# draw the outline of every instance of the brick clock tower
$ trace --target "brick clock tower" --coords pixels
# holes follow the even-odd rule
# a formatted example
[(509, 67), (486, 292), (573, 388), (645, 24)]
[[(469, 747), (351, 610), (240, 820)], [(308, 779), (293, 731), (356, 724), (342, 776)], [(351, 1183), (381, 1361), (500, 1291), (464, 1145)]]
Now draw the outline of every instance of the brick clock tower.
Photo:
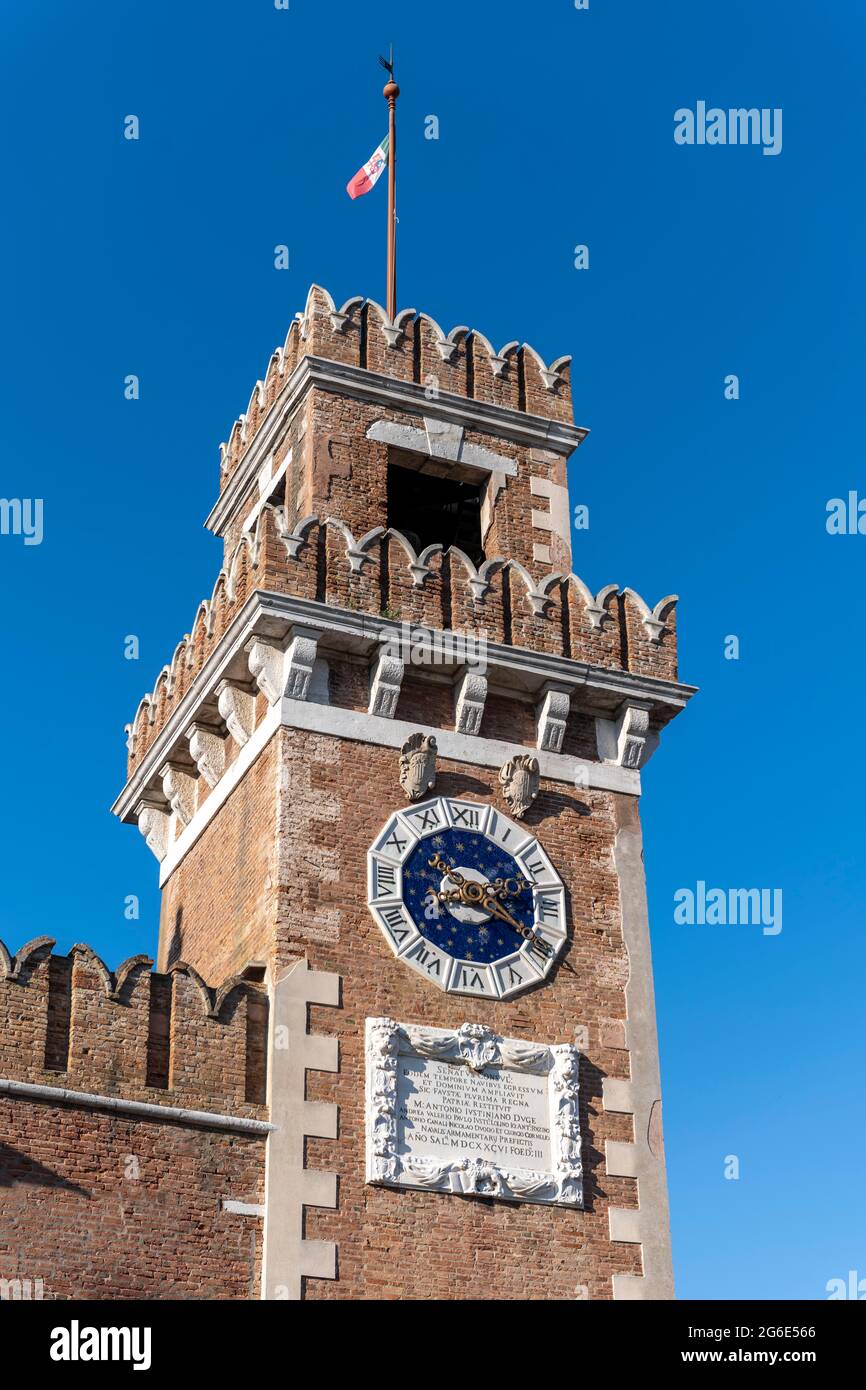
[[(113, 809), (140, 829), (159, 863), (162, 904), (157, 965), (137, 957), (113, 973), (84, 946), (59, 959), (40, 941), (7, 958), (5, 993), (34, 1048), (30, 1062), (8, 1057), (20, 1079), (1, 1100), (31, 1117), (62, 1115), (80, 1153), (92, 1154), (101, 1124), (120, 1126), (128, 1153), (141, 1155), (139, 1186), (95, 1163), (90, 1206), (58, 1193), (70, 1238), (48, 1274), (71, 1296), (351, 1299), (667, 1299), (673, 1292), (653, 989), (638, 802), (642, 765), (693, 691), (677, 681), (674, 596), (653, 605), (612, 583), (593, 593), (571, 570), (566, 460), (588, 433), (573, 424), (567, 357), (547, 366), (529, 345), (494, 348), (478, 330), (443, 331), (429, 316), (356, 298), (339, 307), (315, 286), (222, 450), (219, 497), (205, 523), (225, 545), (216, 586), (128, 728), (128, 781)], [(73, 1252), (116, 1201), (142, 1217), (134, 1250), (123, 1225), (95, 1291)]]

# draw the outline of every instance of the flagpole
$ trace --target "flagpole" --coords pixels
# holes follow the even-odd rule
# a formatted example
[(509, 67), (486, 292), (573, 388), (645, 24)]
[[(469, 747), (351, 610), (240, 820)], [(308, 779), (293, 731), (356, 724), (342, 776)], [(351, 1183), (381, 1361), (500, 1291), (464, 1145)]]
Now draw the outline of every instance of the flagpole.
[(396, 295), (396, 111), (396, 101), (401, 91), (393, 76), (393, 50), (390, 51), (389, 80), (383, 90), (383, 95), (388, 102), (389, 110), (388, 208), (387, 269), (387, 281), (386, 308), (389, 317), (393, 323), (397, 312)]

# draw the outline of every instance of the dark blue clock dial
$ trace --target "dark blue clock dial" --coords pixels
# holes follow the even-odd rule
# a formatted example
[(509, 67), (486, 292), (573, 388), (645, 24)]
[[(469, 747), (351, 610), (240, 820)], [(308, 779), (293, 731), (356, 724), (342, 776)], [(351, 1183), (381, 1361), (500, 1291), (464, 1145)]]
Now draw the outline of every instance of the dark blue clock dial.
[(525, 944), (525, 938), (505, 921), (484, 910), (467, 911), (465, 907), (438, 902), (434, 895), (443, 887), (443, 868), (431, 866), (429, 861), (436, 855), (466, 877), (491, 884), (497, 879), (509, 880), (509, 892), (502, 899), (502, 907), (527, 930), (532, 927), (534, 916), (532, 886), (519, 887), (526, 877), (514, 858), (480, 832), (450, 828), (421, 840), (405, 861), (403, 867), (403, 898), (406, 908), (423, 936), (453, 958), (487, 964), (513, 954)]

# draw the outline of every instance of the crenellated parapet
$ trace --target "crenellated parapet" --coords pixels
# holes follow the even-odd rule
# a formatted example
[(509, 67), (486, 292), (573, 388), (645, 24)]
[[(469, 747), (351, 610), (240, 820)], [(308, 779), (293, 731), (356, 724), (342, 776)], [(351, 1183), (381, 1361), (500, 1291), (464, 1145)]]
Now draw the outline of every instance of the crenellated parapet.
[(112, 972), (87, 945), (74, 945), (67, 956), (52, 955), (53, 938), (42, 936), (27, 943), (14, 956), (0, 941), (0, 1074), (5, 1080), (185, 1109), (260, 1118), (265, 1114), (268, 1001), (264, 985), (238, 975), (211, 989), (192, 967), (178, 960), (165, 975), (154, 972), (148, 956), (134, 955)]
[(225, 443), (221, 445), (220, 487), (227, 485), (291, 375), (305, 356), (322, 358), (493, 405), (565, 423), (572, 420), (570, 357), (563, 355), (548, 365), (531, 345), (511, 341), (497, 350), (483, 333), (462, 325), (445, 332), (433, 318), (412, 308), (401, 310), (392, 321), (379, 303), (356, 295), (338, 308), (326, 289), (312, 285), (303, 311), (297, 314), (282, 345), (272, 353), (263, 378), (256, 382), (246, 409), (234, 423)]
[[(253, 591), (285, 594), (361, 614), (516, 647), (667, 680), (676, 680), (675, 596), (668, 596), (652, 610), (635, 591), (608, 584), (594, 594), (577, 575), (554, 573), (536, 579), (517, 561), (493, 557), (476, 566), (459, 548), (430, 545), (419, 553), (400, 531), (378, 527), (357, 538), (340, 520), (308, 515), (290, 529), (284, 508), (264, 507), (252, 535), (240, 540), (227, 567), (219, 574), (211, 598), (200, 603), (191, 631), (179, 645), (127, 728), (130, 772), (137, 766), (231, 628)], [(197, 766), (212, 786), (225, 766), (224, 739), (240, 747), (251, 737), (256, 717), (256, 701), (275, 699), (263, 647), (258, 646), (250, 669), (222, 684), (211, 720), (190, 725), (186, 775), (180, 766), (169, 772), (169, 799), (184, 816), (184, 782)], [(301, 651), (297, 649), (294, 666), (302, 670)]]

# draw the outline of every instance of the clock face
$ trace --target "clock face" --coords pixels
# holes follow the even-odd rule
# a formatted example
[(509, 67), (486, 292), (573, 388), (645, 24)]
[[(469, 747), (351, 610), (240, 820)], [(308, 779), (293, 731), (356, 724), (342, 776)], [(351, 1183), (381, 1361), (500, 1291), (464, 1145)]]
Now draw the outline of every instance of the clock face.
[(368, 905), (396, 956), (445, 991), (504, 999), (536, 983), (548, 973), (566, 938), (564, 885), (537, 839), (491, 806), (476, 802), (439, 798), (393, 813), (368, 853)]

